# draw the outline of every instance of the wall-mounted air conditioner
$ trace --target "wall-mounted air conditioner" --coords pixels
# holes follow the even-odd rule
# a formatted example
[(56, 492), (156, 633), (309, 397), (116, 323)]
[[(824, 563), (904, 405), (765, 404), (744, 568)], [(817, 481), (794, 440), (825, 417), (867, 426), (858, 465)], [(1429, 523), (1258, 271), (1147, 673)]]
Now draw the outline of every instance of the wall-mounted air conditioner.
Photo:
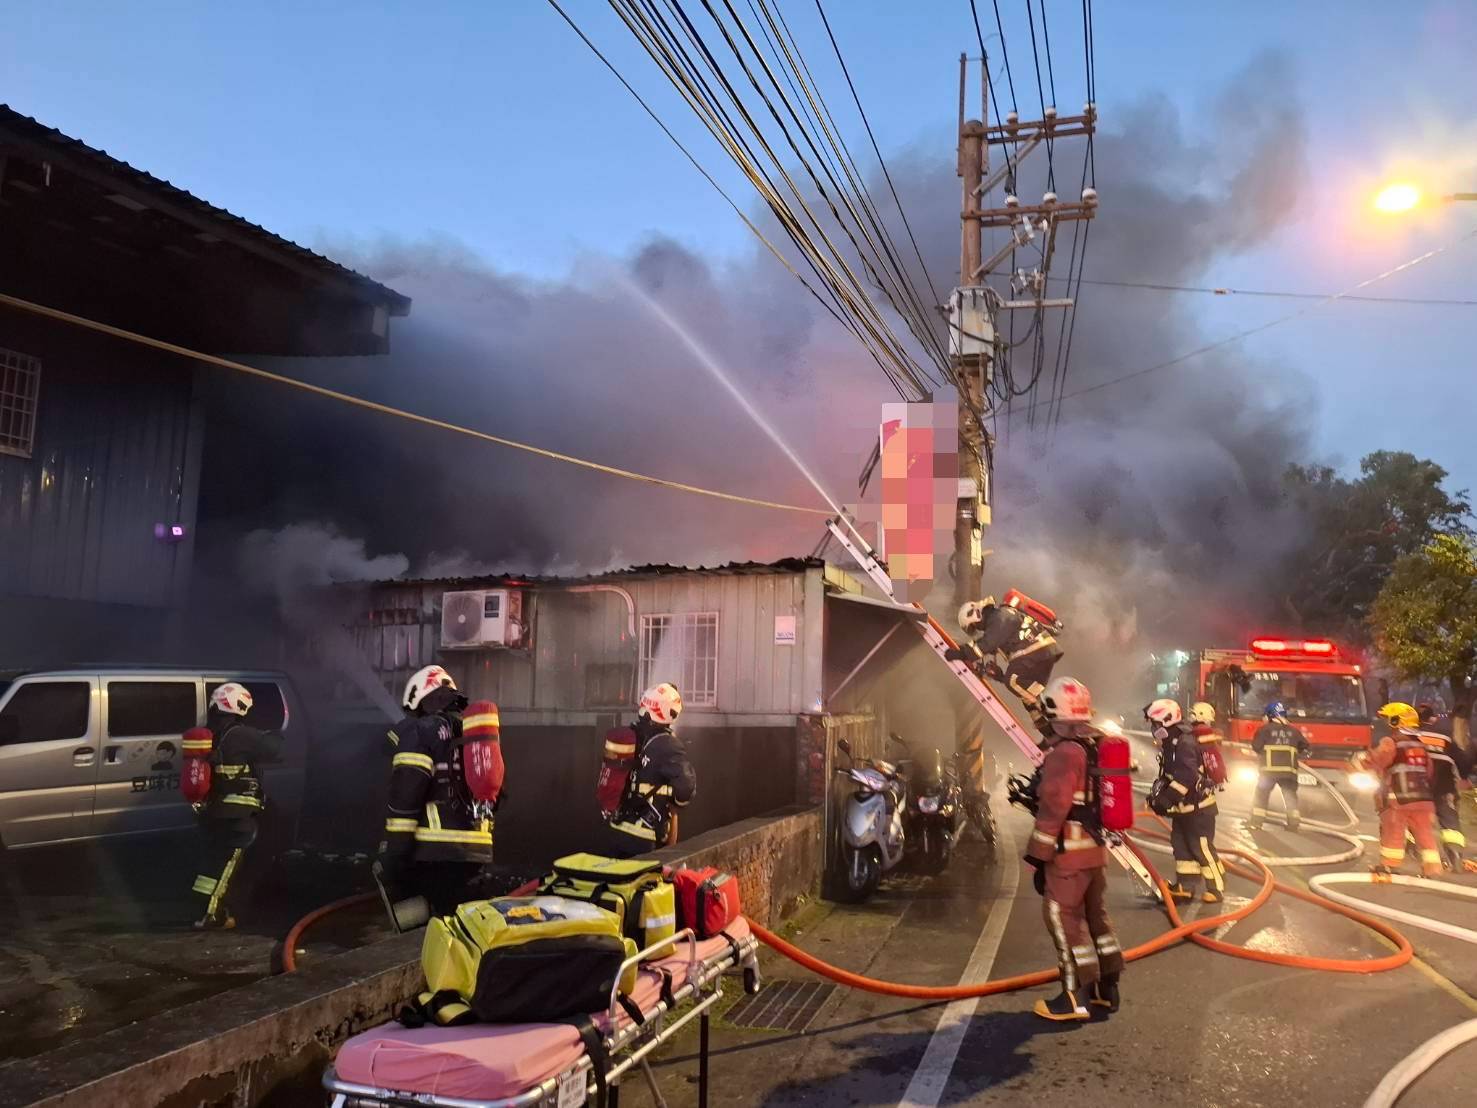
[(523, 595), (521, 591), (505, 589), (446, 592), (442, 598), (441, 631), (440, 645), (444, 649), (520, 648), (526, 644), (527, 628), (523, 618)]

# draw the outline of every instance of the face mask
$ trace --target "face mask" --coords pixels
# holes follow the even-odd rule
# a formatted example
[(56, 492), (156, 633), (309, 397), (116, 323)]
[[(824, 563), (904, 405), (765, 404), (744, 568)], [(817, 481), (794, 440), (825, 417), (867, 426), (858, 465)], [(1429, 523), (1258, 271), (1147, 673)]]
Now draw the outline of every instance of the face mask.
[(1168, 732), (1166, 728), (1156, 725), (1153, 730), (1152, 733), (1155, 738), (1162, 741), (1168, 737)]

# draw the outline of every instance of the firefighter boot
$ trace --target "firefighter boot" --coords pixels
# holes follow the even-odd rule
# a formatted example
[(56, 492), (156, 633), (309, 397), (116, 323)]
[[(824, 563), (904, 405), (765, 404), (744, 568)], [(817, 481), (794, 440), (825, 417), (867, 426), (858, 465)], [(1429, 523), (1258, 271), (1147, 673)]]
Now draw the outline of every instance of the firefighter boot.
[(1117, 1012), (1120, 1005), (1119, 978), (1117, 974), (1107, 974), (1094, 983), (1091, 990), (1090, 1005), (1097, 1008), (1105, 1009), (1108, 1014)]
[(1442, 856), (1443, 868), (1449, 872), (1455, 872), (1462, 869), (1462, 860), (1460, 851), (1453, 845), (1448, 843), (1442, 843)]
[(196, 931), (219, 930), (230, 930), (235, 928), (236, 922), (228, 911), (213, 913), (208, 913), (199, 920), (194, 922), (192, 926)]
[(1300, 812), (1296, 809), (1289, 809), (1285, 815), (1285, 821), (1286, 829), (1290, 832), (1296, 833), (1299, 829), (1300, 825)]
[(1050, 1000), (1038, 999), (1035, 1003), (1033, 1011), (1036, 1015), (1049, 1020), (1060, 1022), (1081, 1021), (1090, 1019), (1091, 1015), (1088, 1009), (1079, 1002), (1073, 992), (1064, 987), (1061, 993)]

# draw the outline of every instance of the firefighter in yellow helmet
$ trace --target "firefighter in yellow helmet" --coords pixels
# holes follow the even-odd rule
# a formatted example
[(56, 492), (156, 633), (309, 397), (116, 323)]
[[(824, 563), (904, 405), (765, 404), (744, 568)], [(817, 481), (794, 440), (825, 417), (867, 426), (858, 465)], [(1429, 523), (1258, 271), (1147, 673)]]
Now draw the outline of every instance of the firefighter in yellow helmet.
[(1422, 875), (1429, 877), (1439, 876), (1443, 870), (1435, 833), (1435, 816), (1430, 755), (1419, 733), (1419, 715), (1411, 705), (1392, 701), (1380, 708), (1377, 714), (1391, 725), (1391, 731), (1373, 749), (1359, 752), (1352, 761), (1353, 766), (1381, 775), (1381, 786), (1376, 798), (1380, 813), (1381, 859), (1374, 872), (1386, 874), (1399, 867), (1404, 859), (1406, 831), (1410, 832), (1420, 852)]

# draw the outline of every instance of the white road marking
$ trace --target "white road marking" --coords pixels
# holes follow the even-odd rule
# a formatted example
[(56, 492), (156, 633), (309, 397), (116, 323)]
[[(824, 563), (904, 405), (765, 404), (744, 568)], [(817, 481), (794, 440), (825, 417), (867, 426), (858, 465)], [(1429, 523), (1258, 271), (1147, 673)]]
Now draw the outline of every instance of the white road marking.
[[(936, 1108), (944, 1092), (969, 1024), (978, 1004), (978, 998), (955, 1000), (946, 1006), (900, 1103), (900, 1108)], [(1001, 870), (1000, 885), (984, 926), (961, 978), (960, 985), (988, 979), (1016, 898), (1021, 863), (1016, 855), (1016, 845), (1006, 825), (1006, 819), (997, 825), (997, 857)]]

